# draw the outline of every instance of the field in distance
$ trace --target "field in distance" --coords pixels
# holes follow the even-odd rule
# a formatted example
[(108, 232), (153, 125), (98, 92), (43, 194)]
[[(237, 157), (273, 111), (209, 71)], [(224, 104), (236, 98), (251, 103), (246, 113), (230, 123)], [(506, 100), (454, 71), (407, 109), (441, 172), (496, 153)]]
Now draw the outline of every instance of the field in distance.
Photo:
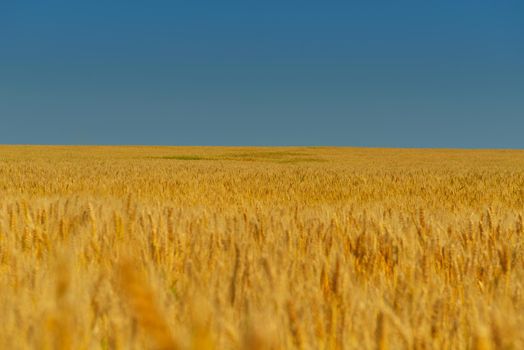
[(496, 150), (444, 150), (305, 147), (120, 147), (0, 146), (0, 349), (491, 349), (524, 349), (524, 222), (524, 151)]

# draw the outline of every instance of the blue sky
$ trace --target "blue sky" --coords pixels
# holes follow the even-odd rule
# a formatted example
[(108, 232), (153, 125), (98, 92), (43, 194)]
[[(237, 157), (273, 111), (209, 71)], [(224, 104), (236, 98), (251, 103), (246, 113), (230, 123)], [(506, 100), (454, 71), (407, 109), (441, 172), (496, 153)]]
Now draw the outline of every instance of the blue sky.
[(503, 148), (524, 148), (524, 3), (520, 1), (401, 1), (246, 1), (30, 1), (0, 1), (0, 143), (47, 144), (244, 145), (326, 145), (349, 146)]

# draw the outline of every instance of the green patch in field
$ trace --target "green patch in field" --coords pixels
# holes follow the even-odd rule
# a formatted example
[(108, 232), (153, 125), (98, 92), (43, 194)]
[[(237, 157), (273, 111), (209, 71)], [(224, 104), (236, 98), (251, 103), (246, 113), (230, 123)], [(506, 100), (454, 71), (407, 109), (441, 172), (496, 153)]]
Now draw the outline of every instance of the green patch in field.
[(200, 160), (217, 161), (234, 161), (257, 162), (289, 163), (312, 162), (320, 162), (325, 161), (324, 159), (313, 157), (309, 153), (303, 152), (268, 151), (268, 152), (261, 151), (257, 152), (252, 152), (230, 153), (213, 156), (189, 155), (180, 155), (159, 157), (163, 159), (181, 160), (192, 161)]

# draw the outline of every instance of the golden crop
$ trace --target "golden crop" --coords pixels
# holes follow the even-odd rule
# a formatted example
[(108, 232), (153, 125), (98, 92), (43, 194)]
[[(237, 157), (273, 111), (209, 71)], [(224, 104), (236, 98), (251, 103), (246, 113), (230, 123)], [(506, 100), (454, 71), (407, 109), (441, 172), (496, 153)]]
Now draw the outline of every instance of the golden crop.
[(51, 147), (1, 146), (0, 153), (0, 349), (488, 349), (524, 349), (524, 227), (524, 151), (393, 150), (389, 149), (323, 148), (89, 147)]

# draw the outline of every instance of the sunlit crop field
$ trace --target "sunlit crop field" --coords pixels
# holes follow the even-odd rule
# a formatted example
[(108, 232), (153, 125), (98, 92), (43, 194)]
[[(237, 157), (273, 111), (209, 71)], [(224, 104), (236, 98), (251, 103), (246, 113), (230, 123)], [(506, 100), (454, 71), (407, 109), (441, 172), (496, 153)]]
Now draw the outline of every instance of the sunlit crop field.
[(0, 349), (492, 349), (524, 349), (524, 151), (409, 150), (307, 147), (274, 148), (174, 147), (52, 147), (0, 146)]

